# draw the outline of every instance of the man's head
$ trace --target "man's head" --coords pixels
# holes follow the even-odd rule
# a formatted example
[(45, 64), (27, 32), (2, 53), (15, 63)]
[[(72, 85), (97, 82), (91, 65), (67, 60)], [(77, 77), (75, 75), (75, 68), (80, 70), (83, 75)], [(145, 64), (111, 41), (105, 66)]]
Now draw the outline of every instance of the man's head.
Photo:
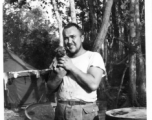
[(84, 40), (84, 38), (83, 33), (81, 27), (80, 28), (77, 24), (73, 23), (69, 23), (68, 25), (64, 27), (63, 33), (64, 43), (66, 49), (68, 53), (72, 55), (72, 56), (79, 53), (83, 48), (82, 44)]

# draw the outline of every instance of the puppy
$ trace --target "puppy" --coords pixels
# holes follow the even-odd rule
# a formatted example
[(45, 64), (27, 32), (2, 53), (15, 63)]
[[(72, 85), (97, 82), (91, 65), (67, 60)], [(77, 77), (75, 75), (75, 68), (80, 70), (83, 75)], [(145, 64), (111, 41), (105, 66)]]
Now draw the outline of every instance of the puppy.
[(56, 66), (58, 65), (58, 63), (57, 59), (61, 57), (67, 56), (66, 53), (66, 51), (64, 47), (60, 46), (57, 48), (56, 47), (55, 54), (56, 52), (55, 58), (54, 58), (52, 63), (49, 68), (54, 71), (57, 69), (64, 71), (65, 71), (65, 69), (61, 67)]

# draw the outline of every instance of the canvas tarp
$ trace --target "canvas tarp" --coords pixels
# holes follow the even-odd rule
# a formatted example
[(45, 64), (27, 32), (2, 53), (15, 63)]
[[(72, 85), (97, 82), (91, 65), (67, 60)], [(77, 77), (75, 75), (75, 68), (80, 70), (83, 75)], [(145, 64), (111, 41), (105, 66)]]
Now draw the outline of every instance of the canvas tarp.
[[(36, 78), (36, 77), (33, 73), (33, 75), (30, 73), (24, 73), (17, 77), (18, 78), (9, 77), (9, 81), (6, 86), (7, 90), (4, 95), (5, 99), (5, 105), (22, 106), (28, 105), (34, 103), (36, 103), (40, 101), (43, 96), (44, 99), (45, 95), (45, 81), (40, 77), (41, 78)], [(27, 70), (34, 70), (35, 68), (25, 62), (12, 52), (8, 50), (4, 49), (4, 72), (11, 72)]]

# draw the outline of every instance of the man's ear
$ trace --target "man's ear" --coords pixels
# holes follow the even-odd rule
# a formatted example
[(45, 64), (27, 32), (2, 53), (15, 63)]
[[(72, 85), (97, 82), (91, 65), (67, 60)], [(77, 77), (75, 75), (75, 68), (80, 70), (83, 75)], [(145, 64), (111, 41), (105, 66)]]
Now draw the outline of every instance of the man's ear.
[(84, 35), (81, 35), (81, 41), (84, 42)]

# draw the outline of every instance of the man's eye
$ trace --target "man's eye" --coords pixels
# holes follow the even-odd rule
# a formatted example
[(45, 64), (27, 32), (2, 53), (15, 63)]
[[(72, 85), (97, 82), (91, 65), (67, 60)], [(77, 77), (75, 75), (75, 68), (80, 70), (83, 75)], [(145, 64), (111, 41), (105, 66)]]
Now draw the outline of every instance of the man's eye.
[(64, 40), (67, 40), (69, 38), (64, 38)]
[(75, 36), (71, 36), (72, 39), (76, 37)]

